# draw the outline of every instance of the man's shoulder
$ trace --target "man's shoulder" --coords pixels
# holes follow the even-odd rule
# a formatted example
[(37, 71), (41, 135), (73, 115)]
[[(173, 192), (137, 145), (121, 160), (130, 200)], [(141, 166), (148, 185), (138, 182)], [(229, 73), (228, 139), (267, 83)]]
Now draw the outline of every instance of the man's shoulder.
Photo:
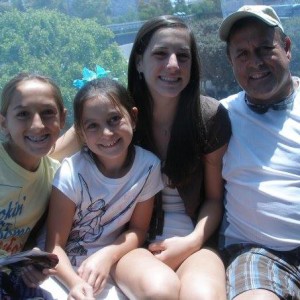
[(239, 92), (235, 94), (233, 94), (227, 97), (220, 100), (220, 102), (224, 107), (228, 108), (230, 104), (231, 105), (235, 105), (233, 104), (235, 103), (241, 99), (244, 98), (245, 93), (246, 92), (243, 91)]

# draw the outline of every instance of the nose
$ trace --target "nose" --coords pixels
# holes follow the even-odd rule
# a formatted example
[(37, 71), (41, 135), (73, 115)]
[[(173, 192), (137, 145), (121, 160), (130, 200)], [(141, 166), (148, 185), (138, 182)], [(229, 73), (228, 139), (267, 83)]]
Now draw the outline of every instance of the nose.
[(263, 60), (261, 54), (258, 52), (254, 52), (251, 56), (251, 64), (256, 67), (261, 65), (263, 64)]
[(109, 127), (107, 126), (103, 128), (102, 134), (105, 136), (109, 136), (113, 135), (113, 130)]
[(167, 67), (171, 69), (178, 69), (179, 67), (179, 66), (176, 54), (174, 53), (172, 53), (169, 57), (169, 58), (168, 62)]
[(42, 119), (39, 113), (37, 113), (33, 116), (32, 123), (31, 127), (35, 129), (39, 129), (44, 127), (44, 124)]

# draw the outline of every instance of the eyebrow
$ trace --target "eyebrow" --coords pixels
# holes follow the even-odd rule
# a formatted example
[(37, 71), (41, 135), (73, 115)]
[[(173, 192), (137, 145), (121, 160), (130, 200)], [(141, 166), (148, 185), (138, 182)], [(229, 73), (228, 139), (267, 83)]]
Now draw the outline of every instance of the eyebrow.
[(170, 45), (175, 48), (177, 48), (181, 50), (185, 50), (190, 51), (191, 49), (191, 47), (186, 45), (182, 46), (178, 45), (179, 47), (174, 46), (174, 44), (161, 44), (163, 45), (157, 44), (159, 45), (155, 45), (154, 44), (153, 49), (167, 49), (171, 48), (168, 46)]
[[(23, 105), (19, 104), (11, 109), (14, 110), (12, 111), (23, 109), (27, 109), (31, 107), (31, 105)], [(48, 104), (44, 104), (42, 105), (44, 110), (46, 108), (50, 108), (54, 109), (52, 108), (58, 109), (58, 108), (57, 104), (52, 103), (50, 104), (49, 102)]]

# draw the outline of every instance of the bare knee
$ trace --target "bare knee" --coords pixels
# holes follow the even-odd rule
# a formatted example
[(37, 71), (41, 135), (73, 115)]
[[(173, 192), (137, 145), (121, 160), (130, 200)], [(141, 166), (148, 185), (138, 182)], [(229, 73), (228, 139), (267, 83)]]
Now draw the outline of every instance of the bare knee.
[(163, 263), (155, 258), (150, 252), (143, 249), (138, 249), (126, 255), (120, 260), (114, 272), (112, 272), (115, 280), (119, 286), (129, 299), (145, 300), (158, 299), (162, 300), (169, 299), (173, 300), (179, 298), (180, 284), (179, 278), (173, 270)]
[(152, 278), (144, 278), (140, 283), (140, 291), (141, 291), (140, 295), (137, 295), (136, 299), (150, 300), (153, 299), (158, 300), (156, 299), (165, 300), (169, 299), (171, 300), (178, 299), (180, 290), (180, 282), (178, 278), (174, 272), (174, 276), (166, 276), (158, 274), (153, 274)]
[(190, 284), (189, 287), (185, 287), (183, 284), (180, 293), (179, 299), (187, 299), (208, 300), (217, 300), (215, 299), (222, 300), (226, 300), (226, 293), (225, 288), (221, 288), (209, 286), (207, 286), (200, 284), (197, 287), (195, 283), (193, 289)]

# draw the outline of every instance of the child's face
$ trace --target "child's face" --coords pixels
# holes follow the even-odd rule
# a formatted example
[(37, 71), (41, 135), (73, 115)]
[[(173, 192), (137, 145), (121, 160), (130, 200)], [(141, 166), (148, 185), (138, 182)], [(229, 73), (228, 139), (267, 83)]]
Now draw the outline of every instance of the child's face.
[[(125, 109), (121, 110), (112, 103), (112, 101), (103, 96), (99, 97), (95, 97), (85, 101), (82, 118), (82, 133), (84, 140), (88, 147), (96, 156), (100, 162), (102, 167), (104, 168), (103, 171), (108, 171), (114, 168), (121, 170), (123, 165), (126, 160), (128, 147), (132, 141), (133, 131), (135, 124), (131, 117)], [(137, 113), (137, 109), (133, 107), (133, 113)]]
[(23, 167), (29, 170), (35, 170), (38, 166), (41, 158), (49, 152), (59, 136), (61, 128), (63, 127), (65, 118), (65, 113), (61, 114), (55, 100), (51, 86), (38, 80), (29, 80), (20, 83), (17, 88), (11, 100), (5, 117), (1, 115), (1, 124), (4, 130), (9, 136), (9, 140), (6, 149), (12, 158)]

